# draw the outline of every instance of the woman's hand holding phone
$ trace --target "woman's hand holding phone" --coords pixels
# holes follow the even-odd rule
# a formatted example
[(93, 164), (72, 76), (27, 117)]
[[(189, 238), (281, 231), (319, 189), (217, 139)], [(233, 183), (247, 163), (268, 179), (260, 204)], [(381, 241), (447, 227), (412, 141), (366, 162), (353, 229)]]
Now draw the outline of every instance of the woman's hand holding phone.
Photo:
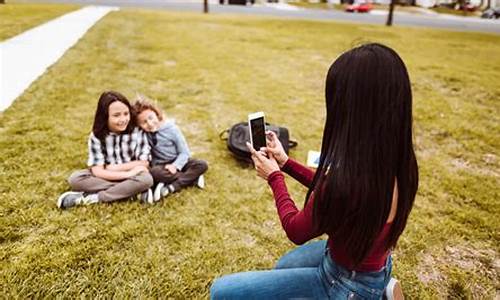
[(288, 159), (288, 155), (285, 153), (284, 149), (275, 132), (271, 131), (266, 131), (266, 138), (267, 148), (268, 152), (272, 155), (278, 164), (280, 168), (282, 168)]
[(269, 155), (269, 158), (265, 156), (265, 151), (264, 153), (262, 147), (260, 151), (256, 151), (251, 144), (247, 142), (246, 144), (248, 148), (251, 153), (251, 157), (254, 163), (256, 171), (258, 176), (266, 180), (267, 180), (270, 174), (276, 171), (280, 170), (279, 166), (276, 160), (273, 155)]

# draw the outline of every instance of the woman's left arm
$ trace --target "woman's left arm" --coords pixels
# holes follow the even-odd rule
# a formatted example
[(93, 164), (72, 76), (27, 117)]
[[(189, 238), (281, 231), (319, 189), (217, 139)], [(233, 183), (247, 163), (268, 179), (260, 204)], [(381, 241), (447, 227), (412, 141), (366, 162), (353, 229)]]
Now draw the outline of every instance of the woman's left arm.
[(302, 210), (298, 209), (288, 192), (286, 184), (284, 179), (284, 175), (279, 171), (275, 171), (268, 176), (268, 183), (272, 189), (278, 214), (283, 228), (286, 233), (288, 238), (295, 244), (300, 245), (312, 239), (321, 235), (321, 233), (315, 232), (313, 225), (313, 203), (314, 199), (310, 199)]

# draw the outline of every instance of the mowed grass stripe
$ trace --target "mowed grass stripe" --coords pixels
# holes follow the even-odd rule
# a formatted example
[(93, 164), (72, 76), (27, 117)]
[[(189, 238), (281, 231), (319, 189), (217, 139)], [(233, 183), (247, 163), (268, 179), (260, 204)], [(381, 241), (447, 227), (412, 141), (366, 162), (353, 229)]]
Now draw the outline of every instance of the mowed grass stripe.
[(2, 21), (2, 26), (0, 26), (0, 41), (2, 41), (15, 36), (23, 32), (74, 10), (77, 10), (81, 6), (70, 4), (45, 4), (23, 3), (22, 1), (6, 1), (7, 3), (0, 6), (0, 18)]

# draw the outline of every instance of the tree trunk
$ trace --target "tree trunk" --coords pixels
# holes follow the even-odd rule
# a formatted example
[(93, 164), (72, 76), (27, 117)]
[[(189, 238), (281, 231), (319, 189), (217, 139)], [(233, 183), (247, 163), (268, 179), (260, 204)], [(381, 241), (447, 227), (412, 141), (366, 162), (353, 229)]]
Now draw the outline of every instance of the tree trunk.
[(0, 0), (0, 4), (5, 4), (5, 0)]
[(467, 14), (465, 4), (466, 1), (464, 0), (460, 0), (458, 1), (459, 7), (460, 9), (461, 7), (462, 13), (465, 16)]
[[(208, 0), (204, 0), (204, 13), (208, 13), (209, 12), (208, 5)], [(3, 0), (0, 0), (1, 1)]]
[(391, 0), (389, 8), (389, 12), (386, 24), (388, 26), (392, 26), (393, 18), (393, 14), (395, 2), (395, 0)]

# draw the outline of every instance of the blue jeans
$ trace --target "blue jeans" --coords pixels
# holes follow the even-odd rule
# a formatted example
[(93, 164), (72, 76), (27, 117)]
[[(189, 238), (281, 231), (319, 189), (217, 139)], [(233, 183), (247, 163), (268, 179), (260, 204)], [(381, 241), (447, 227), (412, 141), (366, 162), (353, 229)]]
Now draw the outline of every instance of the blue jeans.
[(296, 248), (283, 256), (277, 263), (275, 269), (266, 271), (255, 271), (239, 273), (224, 276), (215, 280), (210, 289), (211, 299), (334, 299), (381, 299), (386, 285), (390, 279), (392, 267), (392, 258), (388, 257), (386, 264), (381, 270), (374, 272), (360, 272), (350, 271), (336, 264), (331, 258), (326, 245), (326, 241), (317, 241)]

